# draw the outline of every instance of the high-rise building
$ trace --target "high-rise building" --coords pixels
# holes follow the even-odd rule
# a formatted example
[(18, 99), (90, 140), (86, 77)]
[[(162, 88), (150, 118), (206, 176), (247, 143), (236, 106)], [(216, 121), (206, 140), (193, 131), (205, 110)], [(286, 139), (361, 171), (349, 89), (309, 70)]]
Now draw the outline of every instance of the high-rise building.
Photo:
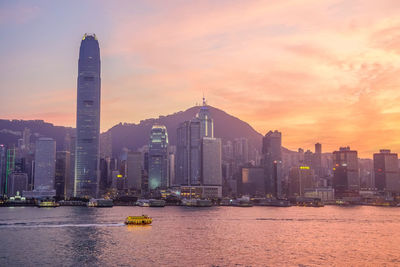
[(176, 185), (175, 172), (175, 153), (171, 152), (170, 151), (168, 157), (170, 158), (168, 159), (169, 165), (168, 169), (169, 171), (169, 183), (171, 186)]
[(350, 151), (350, 147), (342, 147), (337, 151), (333, 151), (333, 161), (334, 169), (333, 185), (336, 197), (341, 197), (351, 195), (359, 192), (360, 186), (357, 151), (351, 150)]
[(110, 131), (108, 131), (106, 132), (101, 134), (100, 137), (100, 158), (107, 158), (107, 157), (111, 158), (112, 156), (112, 135)]
[(0, 195), (3, 195), (5, 192), (5, 183), (7, 166), (7, 149), (5, 145), (1, 144), (0, 145)]
[(71, 182), (70, 171), (70, 152), (68, 151), (57, 151), (56, 154), (55, 180), (56, 197), (63, 198), (65, 199), (67, 196), (68, 190), (68, 186)]
[(143, 160), (143, 156), (141, 152), (128, 152), (127, 159), (127, 188), (131, 190), (141, 191), (142, 185), (142, 178)]
[(78, 71), (77, 105), (76, 136), (75, 171), (75, 182), (74, 195), (78, 197), (96, 197), (98, 192), (99, 170), (99, 154), (100, 114), (100, 96), (101, 92), (100, 63), (100, 53), (99, 44), (96, 35), (85, 34), (81, 43), (79, 56)]
[(249, 148), (248, 139), (243, 137), (242, 138), (238, 138), (234, 139), (233, 148), (234, 158), (237, 164), (244, 164), (249, 162)]
[(13, 197), (11, 196), (16, 196), (18, 192), (18, 194), (22, 194), (22, 192), (27, 190), (28, 188), (28, 176), (26, 173), (22, 173), (14, 172), (10, 175), (9, 184), (8, 196)]
[(260, 167), (247, 166), (241, 168), (241, 173), (240, 190), (242, 195), (249, 194), (255, 196), (259, 195), (260, 196), (265, 196), (265, 180), (264, 169)]
[(54, 190), (55, 184), (55, 174), (56, 152), (56, 141), (51, 138), (40, 138), (36, 141), (35, 160), (34, 185), (34, 189), (37, 191), (48, 191)]
[(281, 140), (282, 136), (281, 132), (275, 130), (274, 132), (270, 131), (263, 137), (262, 150), (263, 157), (262, 161), (265, 172), (266, 182), (266, 193), (272, 194), (276, 197), (281, 197), (281, 181), (282, 183), (281, 175), (282, 171), (281, 169), (282, 163)]
[(200, 109), (200, 110), (197, 115), (198, 120), (199, 118), (200, 124), (200, 133), (201, 137), (208, 137), (212, 138), (214, 137), (213, 120), (210, 114), (209, 108), (204, 97), (203, 98), (203, 104)]
[(391, 150), (381, 149), (380, 153), (376, 153), (373, 155), (374, 163), (375, 186), (378, 190), (391, 192), (400, 193), (400, 184), (398, 155), (395, 153), (391, 153)]
[(222, 186), (222, 169), (221, 146), (221, 139), (215, 138), (203, 137), (202, 142), (202, 185), (208, 186), (209, 185), (218, 186)]
[(151, 130), (149, 144), (149, 152), (148, 156), (149, 164), (149, 190), (160, 189), (164, 189), (169, 186), (168, 181), (168, 135), (166, 127), (162, 125), (154, 125)]
[(177, 144), (176, 167), (175, 173), (176, 177), (177, 183), (181, 185), (200, 185), (201, 171), (201, 146), (200, 123), (199, 119), (192, 119), (194, 120), (184, 122), (180, 124), (177, 130)]
[(311, 166), (306, 166), (302, 165), (302, 166), (293, 167), (290, 169), (289, 176), (289, 195), (292, 196), (304, 196), (306, 189), (311, 189), (315, 188), (315, 185), (313, 180), (314, 172), (310, 167)]

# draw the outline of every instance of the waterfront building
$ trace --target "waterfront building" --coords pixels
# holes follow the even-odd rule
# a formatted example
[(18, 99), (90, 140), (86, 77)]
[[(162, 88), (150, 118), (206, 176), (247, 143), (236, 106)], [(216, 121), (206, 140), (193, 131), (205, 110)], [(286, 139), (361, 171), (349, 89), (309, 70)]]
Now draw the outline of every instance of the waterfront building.
[(221, 146), (221, 139), (217, 138), (203, 137), (202, 142), (202, 185), (207, 186), (213, 185), (214, 186), (222, 186), (222, 169)]
[(28, 188), (28, 177), (27, 173), (20, 173), (14, 172), (10, 174), (8, 196), (11, 197), (15, 196), (18, 194), (22, 194), (22, 192), (27, 190)]
[(143, 156), (141, 152), (128, 152), (127, 159), (127, 188), (131, 190), (141, 191), (142, 185), (142, 178), (143, 160)]
[(149, 144), (149, 151), (148, 155), (149, 165), (149, 190), (160, 189), (165, 189), (169, 186), (168, 181), (168, 135), (166, 127), (162, 125), (154, 125), (151, 130)]
[(100, 161), (99, 168), (100, 172), (99, 189), (99, 194), (102, 195), (106, 192), (109, 186), (109, 172), (110, 162), (110, 158), (106, 157), (108, 158), (101, 158)]
[(56, 141), (51, 138), (40, 138), (36, 141), (35, 160), (34, 185), (34, 190), (54, 190), (55, 176), (56, 151)]
[(289, 195), (292, 196), (304, 196), (306, 189), (311, 189), (315, 187), (315, 185), (313, 180), (314, 176), (314, 170), (313, 170), (308, 166), (303, 165), (301, 166), (293, 167), (290, 169), (289, 176)]
[(262, 148), (262, 152), (263, 156), (262, 163), (265, 172), (266, 192), (267, 194), (271, 194), (278, 198), (281, 196), (282, 170), (282, 157), (281, 144), (282, 136), (281, 132), (276, 130), (274, 131), (270, 131), (263, 137)]
[(5, 189), (5, 184), (7, 165), (7, 149), (5, 145), (1, 144), (0, 145), (0, 195), (1, 195), (5, 194), (6, 190)]
[(99, 157), (100, 113), (100, 95), (101, 91), (100, 64), (100, 54), (99, 43), (95, 34), (85, 34), (81, 42), (79, 57), (78, 70), (77, 105), (76, 134), (75, 175), (74, 195), (77, 197), (88, 197), (86, 198), (96, 197), (98, 193), (99, 177)]
[(382, 149), (379, 153), (375, 153), (373, 156), (374, 169), (375, 179), (375, 186), (378, 190), (392, 192), (396, 193), (400, 193), (400, 182), (398, 161), (398, 157), (397, 153), (391, 153), (391, 151), (387, 149)]
[(176, 180), (179, 185), (200, 185), (201, 171), (201, 145), (200, 122), (197, 118), (192, 120), (181, 123), (177, 129), (177, 143), (176, 166), (175, 174), (176, 176)]
[(304, 197), (309, 198), (318, 198), (322, 200), (323, 201), (333, 201), (335, 198), (335, 192), (333, 188), (331, 187), (316, 187), (318, 188), (314, 188), (304, 189)]
[(357, 195), (360, 188), (360, 183), (358, 166), (358, 162), (357, 151), (349, 149), (351, 147), (342, 147), (337, 151), (333, 151), (333, 169), (334, 173), (333, 178), (333, 187), (335, 190), (335, 194), (337, 197), (350, 196)]
[(248, 166), (246, 167), (242, 167), (241, 170), (241, 180), (240, 191), (242, 195), (263, 196), (265, 196), (265, 177), (264, 168), (260, 167)]
[(71, 182), (70, 171), (70, 152), (66, 151), (57, 151), (56, 154), (55, 178), (55, 184), (56, 196), (60, 198), (67, 198), (68, 186)]

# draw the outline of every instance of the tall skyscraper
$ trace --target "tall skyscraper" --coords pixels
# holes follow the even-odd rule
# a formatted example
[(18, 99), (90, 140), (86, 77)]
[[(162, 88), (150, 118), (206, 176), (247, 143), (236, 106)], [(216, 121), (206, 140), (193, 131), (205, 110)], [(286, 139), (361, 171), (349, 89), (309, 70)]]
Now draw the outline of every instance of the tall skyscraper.
[(338, 151), (334, 151), (333, 154), (334, 174), (333, 181), (333, 186), (335, 190), (335, 194), (337, 197), (341, 197), (354, 194), (358, 192), (360, 188), (360, 183), (358, 166), (358, 162), (357, 151), (351, 150), (350, 151), (350, 147), (341, 147)]
[(7, 165), (6, 167), (7, 161), (7, 149), (5, 145), (1, 144), (0, 147), (0, 195), (2, 195), (6, 192), (5, 188), (5, 184)]
[(56, 152), (56, 141), (51, 138), (40, 138), (36, 141), (35, 160), (34, 185), (34, 189), (37, 191), (50, 191), (54, 190), (55, 186), (55, 174)]
[(311, 166), (295, 166), (290, 169), (289, 176), (289, 195), (292, 196), (304, 196), (305, 190), (306, 189), (311, 189), (315, 187), (315, 185), (313, 181), (314, 171), (309, 167)]
[(282, 136), (281, 132), (275, 130), (274, 132), (270, 131), (263, 137), (262, 150), (263, 157), (262, 161), (265, 172), (266, 184), (266, 193), (272, 194), (276, 197), (280, 197), (281, 193), (281, 186), (282, 178), (281, 180), (282, 171), (281, 169), (282, 163), (281, 140)]
[(79, 56), (78, 71), (77, 104), (76, 146), (75, 161), (75, 176), (74, 195), (78, 197), (96, 197), (98, 193), (99, 169), (99, 154), (100, 114), (100, 96), (101, 92), (100, 63), (100, 53), (99, 44), (96, 35), (85, 34), (81, 43)]
[(132, 190), (141, 191), (142, 185), (142, 178), (143, 160), (143, 156), (141, 152), (128, 152), (127, 157), (127, 188)]
[(200, 185), (201, 171), (201, 144), (200, 125), (200, 121), (196, 118), (192, 120), (184, 122), (180, 124), (177, 130), (177, 144), (176, 167), (175, 173), (176, 177), (177, 183), (181, 185)]
[(234, 139), (233, 149), (234, 157), (236, 164), (241, 165), (249, 162), (249, 148), (248, 139), (243, 137), (242, 138), (238, 138)]
[(215, 138), (203, 137), (202, 142), (202, 185), (222, 186), (222, 172), (221, 143), (221, 139)]
[(376, 153), (373, 155), (374, 163), (375, 186), (378, 190), (391, 192), (400, 193), (400, 182), (398, 160), (398, 155), (395, 153), (393, 153), (389, 150), (380, 150), (380, 153)]
[(149, 189), (151, 190), (165, 188), (169, 187), (168, 180), (168, 135), (166, 127), (162, 125), (154, 125), (151, 130), (150, 138), (149, 143), (149, 152), (148, 156), (149, 164)]
[(198, 120), (199, 118), (200, 124), (200, 133), (201, 137), (208, 137), (212, 138), (214, 137), (213, 120), (210, 114), (209, 107), (207, 106), (205, 98), (203, 96), (203, 104), (200, 109), (200, 110), (197, 115)]
[(65, 198), (67, 197), (68, 190), (68, 186), (70, 183), (70, 152), (68, 151), (57, 151), (56, 154), (55, 180), (56, 197)]

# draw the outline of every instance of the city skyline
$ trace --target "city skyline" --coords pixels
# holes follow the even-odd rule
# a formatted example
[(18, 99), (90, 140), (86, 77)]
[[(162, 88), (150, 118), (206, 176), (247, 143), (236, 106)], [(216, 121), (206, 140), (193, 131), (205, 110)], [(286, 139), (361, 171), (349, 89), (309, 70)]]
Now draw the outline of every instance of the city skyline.
[[(7, 36), (1, 45), (3, 62), (0, 77), (4, 104), (0, 109), (4, 119), (42, 119), (60, 125), (73, 126), (75, 121), (76, 54), (83, 31), (94, 32), (100, 37), (102, 49), (103, 73), (102, 132), (120, 122), (136, 122), (146, 118), (169, 114), (187, 108), (189, 103), (196, 103), (204, 92), (211, 105), (222, 109), (249, 123), (263, 135), (270, 129), (279, 129), (284, 135), (283, 146), (293, 150), (299, 147), (312, 148), (317, 141), (324, 145), (324, 153), (348, 145), (357, 150), (360, 156), (371, 158), (372, 154), (384, 148), (399, 152), (400, 144), (396, 140), (400, 132), (397, 122), (400, 114), (396, 106), (400, 84), (398, 76), (400, 60), (398, 47), (399, 21), (396, 16), (400, 8), (395, 1), (373, 2), (349, 2), (327, 1), (323, 3), (298, 1), (281, 3), (239, 2), (228, 5), (224, 3), (194, 3), (170, 2), (156, 5), (148, 2), (122, 3), (118, 7), (102, 2), (87, 2), (78, 6), (77, 2), (66, 3), (61, 9), (59, 5), (43, 2), (9, 2), (1, 4), (0, 34)], [(312, 20), (302, 21), (302, 16), (313, 13)], [(201, 22), (204, 15), (208, 18), (206, 25)], [(145, 105), (149, 99), (158, 105)], [(74, 19), (67, 15), (76, 11)], [(237, 16), (239, 10), (244, 10), (241, 16)], [(167, 93), (169, 101), (163, 101)], [(287, 18), (282, 14), (292, 14)]]

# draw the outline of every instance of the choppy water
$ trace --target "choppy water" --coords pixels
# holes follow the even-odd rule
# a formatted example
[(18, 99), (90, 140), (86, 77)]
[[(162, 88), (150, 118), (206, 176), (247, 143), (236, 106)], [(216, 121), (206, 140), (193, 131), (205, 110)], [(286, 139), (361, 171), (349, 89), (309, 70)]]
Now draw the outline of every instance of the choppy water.
[(400, 208), (364, 207), (344, 207), (328, 206), (321, 208), (293, 207), (286, 208), (266, 207), (240, 208), (236, 207), (191, 208), (183, 207), (145, 208), (144, 212), (153, 217), (153, 224), (149, 226), (126, 226), (122, 223), (127, 215), (140, 215), (143, 208), (135, 207), (93, 208), (77, 207), (60, 207), (52, 209), (42, 209), (30, 207), (0, 208), (0, 266), (193, 266), (383, 266), (400, 266)]

